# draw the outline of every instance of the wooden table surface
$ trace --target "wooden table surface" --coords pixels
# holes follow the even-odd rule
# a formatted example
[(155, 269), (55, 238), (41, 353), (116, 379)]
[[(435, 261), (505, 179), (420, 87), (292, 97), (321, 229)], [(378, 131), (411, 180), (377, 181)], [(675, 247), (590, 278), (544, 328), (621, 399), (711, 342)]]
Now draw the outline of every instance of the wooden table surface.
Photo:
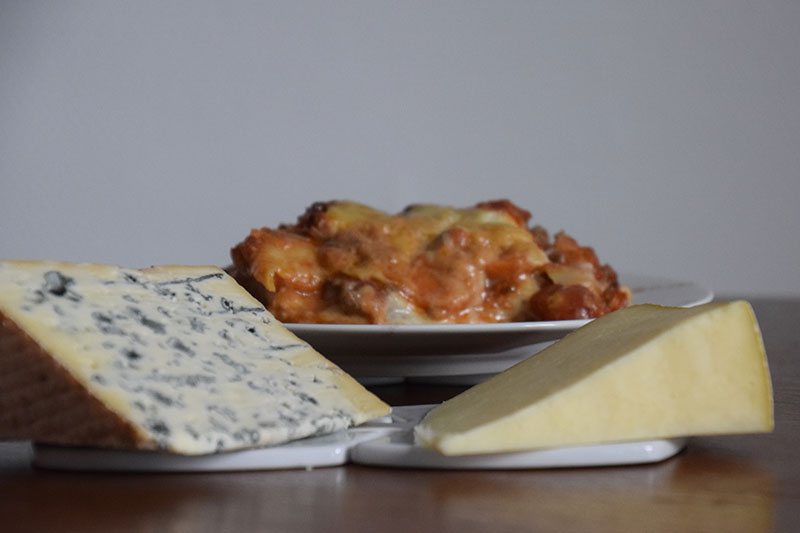
[[(751, 299), (763, 332), (774, 385), (776, 428), (773, 434), (692, 438), (682, 454), (655, 465), (516, 471), (430, 471), (348, 466), (301, 470), (200, 474), (151, 474), (73, 473), (31, 469), (29, 447), (26, 443), (0, 443), (0, 531), (160, 532), (291, 531), (557, 531), (708, 531), (717, 532), (800, 531), (800, 299)], [(375, 392), (394, 405), (437, 402), (461, 389), (406, 384), (373, 388)]]

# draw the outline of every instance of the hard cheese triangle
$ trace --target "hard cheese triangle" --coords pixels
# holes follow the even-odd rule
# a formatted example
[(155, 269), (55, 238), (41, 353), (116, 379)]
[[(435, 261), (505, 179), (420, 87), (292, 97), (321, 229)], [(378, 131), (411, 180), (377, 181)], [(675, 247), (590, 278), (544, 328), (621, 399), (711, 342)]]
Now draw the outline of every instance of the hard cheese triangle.
[(42, 262), (0, 262), (0, 438), (28, 439), (57, 444), (164, 450), (185, 454), (201, 454), (274, 444), (339, 430), (389, 413), (389, 407), (284, 327), (228, 275), (214, 267), (162, 267), (140, 270), (94, 265)]
[(414, 429), (419, 442), (449, 455), (503, 452), (543, 448), (698, 435), (771, 431), (773, 427), (772, 391), (767, 362), (757, 323), (749, 303), (714, 303), (687, 309), (642, 305), (615, 312), (578, 329), (539, 353), (437, 407)]

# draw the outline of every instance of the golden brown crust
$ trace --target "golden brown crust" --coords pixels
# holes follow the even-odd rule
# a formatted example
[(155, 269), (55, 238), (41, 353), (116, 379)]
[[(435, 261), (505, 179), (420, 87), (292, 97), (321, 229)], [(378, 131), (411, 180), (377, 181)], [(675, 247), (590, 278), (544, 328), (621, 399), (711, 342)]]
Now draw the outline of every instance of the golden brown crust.
[(154, 448), (154, 443), (141, 433), (130, 423), (109, 409), (97, 399), (20, 327), (0, 311), (0, 439), (31, 440), (44, 443), (126, 449), (143, 449)]

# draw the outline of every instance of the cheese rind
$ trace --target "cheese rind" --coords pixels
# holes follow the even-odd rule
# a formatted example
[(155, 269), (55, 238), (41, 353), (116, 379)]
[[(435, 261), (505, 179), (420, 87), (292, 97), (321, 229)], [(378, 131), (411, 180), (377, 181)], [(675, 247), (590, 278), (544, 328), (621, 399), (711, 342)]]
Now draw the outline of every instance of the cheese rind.
[(109, 266), (47, 262), (0, 261), (0, 438), (28, 439), (59, 444), (164, 450), (185, 454), (201, 454), (274, 444), (339, 430), (388, 413), (391, 408), (285, 328), (229, 276), (216, 267), (157, 267), (139, 271)]
[(435, 408), (414, 430), (420, 443), (449, 455), (502, 452), (541, 448), (698, 435), (772, 431), (774, 425), (771, 382), (761, 335), (751, 307), (744, 301), (708, 304), (687, 309), (639, 305), (597, 319), (530, 358)]

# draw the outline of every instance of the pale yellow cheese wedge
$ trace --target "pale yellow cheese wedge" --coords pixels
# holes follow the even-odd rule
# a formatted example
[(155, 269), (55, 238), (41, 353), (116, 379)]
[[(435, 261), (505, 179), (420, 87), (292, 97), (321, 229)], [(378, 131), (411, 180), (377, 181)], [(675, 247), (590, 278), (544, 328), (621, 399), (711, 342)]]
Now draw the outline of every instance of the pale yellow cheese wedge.
[(739, 301), (681, 308), (640, 305), (618, 311), (589, 323), (532, 357), (451, 399), (431, 411), (415, 429), (417, 442), (448, 455), (506, 452), (543, 448), (700, 435), (767, 432), (774, 428), (771, 382), (762, 339), (752, 308), (747, 302)]

